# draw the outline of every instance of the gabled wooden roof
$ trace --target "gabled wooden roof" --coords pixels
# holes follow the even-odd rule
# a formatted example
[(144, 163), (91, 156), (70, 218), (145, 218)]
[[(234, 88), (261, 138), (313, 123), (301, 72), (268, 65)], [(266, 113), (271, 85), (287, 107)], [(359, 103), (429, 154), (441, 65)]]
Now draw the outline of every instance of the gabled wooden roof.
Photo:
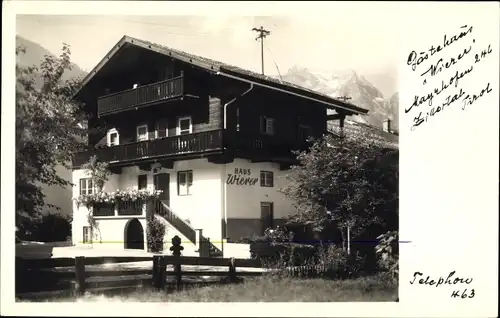
[[(135, 38), (125, 35), (83, 80), (80, 91), (120, 49), (123, 45), (130, 44), (165, 55), (183, 62), (197, 66), (207, 71), (238, 80), (249, 82), (272, 89), (283, 91), (304, 98), (316, 101), (327, 105), (327, 107), (350, 114), (367, 114), (368, 110), (314, 91), (294, 84), (237, 67), (218, 61), (185, 52), (147, 41)], [(77, 96), (79, 92), (74, 95)]]

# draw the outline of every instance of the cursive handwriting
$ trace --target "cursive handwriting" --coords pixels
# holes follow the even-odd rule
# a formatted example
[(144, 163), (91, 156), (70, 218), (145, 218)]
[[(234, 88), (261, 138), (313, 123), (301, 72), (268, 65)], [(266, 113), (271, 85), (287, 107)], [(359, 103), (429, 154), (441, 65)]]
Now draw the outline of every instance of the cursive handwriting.
[[(409, 106), (404, 108), (404, 113), (407, 114), (413, 111), (410, 129), (412, 131), (424, 124), (450, 106), (462, 103), (459, 109), (464, 110), (491, 92), (493, 88), (489, 82), (476, 92), (469, 92), (463, 85), (477, 69), (481, 67), (480, 63), (488, 59), (492, 52), (491, 45), (479, 47), (475, 39), (468, 36), (473, 31), (473, 26), (464, 25), (458, 34), (452, 36), (444, 35), (442, 45), (433, 46), (428, 50), (417, 54), (415, 50), (408, 55), (407, 63), (414, 71), (421, 65), (425, 64), (424, 70), (417, 76), (423, 77), (423, 85), (429, 86), (422, 94), (415, 94)], [(460, 41), (465, 47), (457, 47), (449, 56), (438, 56), (446, 52), (445, 48)], [(461, 40), (466, 37), (472, 40), (468, 42)], [(432, 85), (426, 83), (432, 79)]]
[(411, 65), (412, 70), (415, 71), (417, 67), (429, 58), (429, 53), (431, 57), (435, 54), (441, 52), (445, 48), (456, 42), (467, 35), (472, 32), (473, 28), (472, 26), (469, 27), (466, 25), (459, 27), (463, 30), (457, 35), (453, 35), (450, 39), (445, 33), (443, 40), (443, 44), (435, 47), (432, 45), (427, 51), (421, 52), (417, 55), (416, 51), (412, 51), (409, 55), (407, 61), (407, 65)]
[(490, 87), (490, 83), (488, 82), (487, 86), (480, 91), (481, 92), (476, 95), (474, 93), (471, 97), (468, 93), (468, 95), (464, 97), (463, 101), (463, 105), (462, 110), (465, 110), (466, 106), (470, 106), (471, 105), (480, 98), (484, 96), (483, 95), (490, 93), (492, 90)]
[(439, 106), (431, 108), (431, 110), (430, 111), (426, 113), (425, 117), (422, 117), (423, 112), (419, 112), (418, 116), (414, 118), (414, 123), (412, 127), (411, 128), (412, 131), (417, 127), (428, 120), (429, 116), (434, 116), (438, 113), (445, 109), (446, 106), (450, 106), (452, 104), (464, 95), (465, 93), (462, 88), (461, 88), (459, 92), (455, 94), (447, 96), (444, 102)]
[[(441, 58), (434, 64), (430, 64), (432, 65), (428, 68), (429, 69), (420, 75), (421, 76), (426, 76), (429, 72), (431, 76), (435, 76), (443, 70), (443, 68), (447, 69), (454, 65), (459, 61), (472, 50), (472, 44), (468, 49), (464, 49), (462, 53), (458, 54), (457, 58), (452, 57), (449, 61), (443, 64), (443, 58)], [(473, 43), (475, 43), (475, 41), (473, 38)]]
[(256, 184), (258, 182), (259, 178), (245, 177), (238, 175), (228, 174), (227, 177), (226, 183), (229, 185), (247, 185), (252, 186)]
[(430, 107), (432, 104), (434, 97), (440, 94), (454, 84), (454, 88), (458, 86), (458, 81), (473, 71), (473, 64), (469, 68), (460, 72), (458, 70), (449, 80), (447, 85), (443, 79), (441, 82), (441, 88), (434, 88), (431, 92), (426, 95), (422, 96), (415, 95), (413, 104), (407, 109), (405, 109), (405, 113), (408, 113), (413, 107), (417, 107), (426, 102), (427, 102)]
[[(446, 285), (467, 284), (471, 284), (473, 280), (472, 278), (467, 278), (453, 277), (457, 271), (451, 271), (445, 279), (443, 276), (436, 279), (432, 279), (429, 275), (425, 278), (420, 278), (417, 283), (421, 285), (426, 285), (438, 287), (442, 285)], [(413, 285), (416, 282), (418, 278), (423, 276), (423, 272), (414, 272), (413, 279), (409, 283)]]

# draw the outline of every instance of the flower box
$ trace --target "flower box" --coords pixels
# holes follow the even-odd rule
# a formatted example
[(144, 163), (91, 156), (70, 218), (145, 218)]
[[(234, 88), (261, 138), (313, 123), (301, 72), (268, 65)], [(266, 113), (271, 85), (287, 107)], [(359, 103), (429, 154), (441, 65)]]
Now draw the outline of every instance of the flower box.
[(93, 210), (92, 212), (93, 216), (114, 216), (115, 214), (115, 205), (114, 203), (98, 202), (93, 204)]
[(142, 200), (136, 200), (134, 201), (129, 200), (125, 201), (119, 201), (117, 205), (118, 215), (142, 215), (144, 210), (145, 204), (146, 203)]
[[(103, 191), (90, 194), (83, 194), (74, 199), (78, 206), (83, 205), (89, 208), (97, 204), (103, 204), (103, 208), (116, 203), (121, 204), (121, 210), (126, 211), (123, 213), (137, 213), (138, 207), (149, 200), (156, 199), (159, 197), (162, 192), (161, 190), (143, 189), (139, 190), (135, 189), (129, 190), (119, 190), (111, 192), (103, 192)], [(137, 202), (132, 204), (122, 202)], [(102, 213), (110, 213), (108, 211)], [(118, 208), (120, 211), (120, 206)]]

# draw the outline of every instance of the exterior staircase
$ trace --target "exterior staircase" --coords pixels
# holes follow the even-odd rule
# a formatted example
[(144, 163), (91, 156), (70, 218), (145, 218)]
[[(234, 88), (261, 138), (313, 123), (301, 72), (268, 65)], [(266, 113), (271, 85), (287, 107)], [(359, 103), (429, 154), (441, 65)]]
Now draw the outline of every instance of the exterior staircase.
[(157, 199), (155, 202), (155, 213), (161, 216), (174, 227), (177, 231), (183, 235), (198, 248), (196, 251), (201, 256), (218, 257), (222, 257), (223, 254), (221, 250), (214, 245), (206, 238), (202, 235), (197, 236), (196, 230), (188, 223), (183, 220), (179, 215), (172, 211), (172, 210), (166, 203), (161, 200)]

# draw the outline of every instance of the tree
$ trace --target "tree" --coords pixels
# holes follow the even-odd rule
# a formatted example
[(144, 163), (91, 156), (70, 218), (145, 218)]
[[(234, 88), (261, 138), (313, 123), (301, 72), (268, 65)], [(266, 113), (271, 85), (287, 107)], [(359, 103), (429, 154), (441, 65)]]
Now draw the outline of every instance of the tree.
[[(39, 68), (35, 66), (24, 68), (16, 65), (16, 227), (22, 229), (34, 219), (38, 219), (45, 206), (42, 185), (53, 185), (66, 186), (72, 183), (60, 177), (56, 171), (56, 167), (61, 165), (68, 169), (73, 152), (83, 149), (87, 131), (82, 123), (86, 123), (86, 117), (82, 105), (71, 99), (79, 86), (79, 79), (65, 81), (61, 79), (64, 72), (71, 69), (70, 56), (70, 47), (64, 43), (60, 57), (46, 55)], [(26, 53), (25, 48), (19, 46), (16, 50), (16, 55)], [(41, 76), (43, 83), (42, 88), (37, 88), (37, 81)]]
[[(109, 168), (109, 163), (103, 162), (98, 161), (97, 156), (94, 155), (90, 157), (88, 162), (84, 164), (81, 168), (85, 170), (86, 175), (90, 177), (93, 185), (98, 193), (102, 192), (104, 185), (112, 173)], [(94, 205), (92, 204), (87, 206), (88, 210), (87, 220), (91, 230), (91, 237), (94, 238), (95, 234), (94, 232), (97, 231), (99, 235), (99, 238), (102, 238), (99, 227), (99, 223), (94, 219), (93, 214)]]
[(97, 159), (97, 156), (94, 155), (89, 158), (89, 160), (87, 163), (83, 164), (81, 168), (85, 170), (86, 175), (90, 177), (94, 186), (96, 187), (98, 192), (102, 192), (104, 185), (112, 173), (109, 167), (109, 163), (105, 162), (102, 162)]
[(359, 237), (370, 225), (388, 223), (398, 212), (398, 149), (374, 135), (371, 131), (363, 129), (346, 134), (343, 138), (331, 135), (327, 135), (313, 143), (310, 150), (298, 153), (299, 164), (292, 167), (291, 172), (286, 178), (291, 181), (287, 187), (281, 189), (285, 196), (294, 202), (295, 210), (290, 217), (290, 221), (311, 226), (313, 231), (321, 232), (329, 225), (333, 224), (341, 233), (344, 246), (347, 239), (348, 230), (352, 239)]

